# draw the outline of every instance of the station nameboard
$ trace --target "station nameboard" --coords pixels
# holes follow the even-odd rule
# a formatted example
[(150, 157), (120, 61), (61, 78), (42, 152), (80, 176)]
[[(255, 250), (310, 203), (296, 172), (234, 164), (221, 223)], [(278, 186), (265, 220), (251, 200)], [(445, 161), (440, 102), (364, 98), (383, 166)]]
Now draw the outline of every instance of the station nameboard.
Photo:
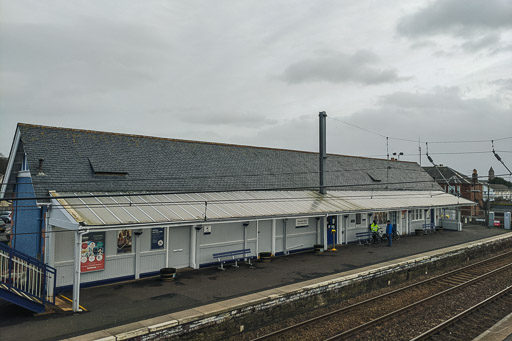
[(307, 218), (297, 218), (296, 221), (296, 227), (308, 227), (309, 225), (309, 219)]

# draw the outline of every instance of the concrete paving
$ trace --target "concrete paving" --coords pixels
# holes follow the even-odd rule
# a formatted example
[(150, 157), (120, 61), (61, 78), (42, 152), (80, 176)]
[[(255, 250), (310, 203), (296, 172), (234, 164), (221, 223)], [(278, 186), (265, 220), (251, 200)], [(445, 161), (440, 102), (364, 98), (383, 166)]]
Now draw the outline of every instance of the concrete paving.
[[(342, 273), (356, 272), (359, 268), (391, 262), (396, 259), (498, 235), (510, 232), (499, 229), (489, 229), (479, 226), (466, 226), (462, 232), (448, 231), (422, 236), (410, 236), (402, 238), (390, 248), (383, 245), (351, 245), (338, 247), (339, 252), (327, 252), (322, 254), (304, 253), (274, 258), (271, 263), (256, 263), (251, 267), (243, 265), (239, 268), (227, 267), (226, 271), (211, 268), (179, 272), (175, 282), (163, 282), (158, 278), (151, 278), (85, 289), (81, 290), (81, 303), (88, 311), (78, 314), (63, 311), (53, 314), (34, 316), (28, 311), (5, 302), (0, 302), (0, 334), (2, 340), (27, 340), (60, 339), (88, 333), (97, 332), (98, 338), (105, 334), (101, 330), (133, 323), (133, 330), (145, 327), (142, 320), (162, 316), (161, 321), (164, 325), (173, 319), (189, 316), (191, 311), (201, 315), (237, 302), (237, 297), (254, 294), (254, 299), (258, 299), (264, 291), (297, 283), (304, 285), (316, 278)], [(63, 295), (70, 297), (70, 292)]]

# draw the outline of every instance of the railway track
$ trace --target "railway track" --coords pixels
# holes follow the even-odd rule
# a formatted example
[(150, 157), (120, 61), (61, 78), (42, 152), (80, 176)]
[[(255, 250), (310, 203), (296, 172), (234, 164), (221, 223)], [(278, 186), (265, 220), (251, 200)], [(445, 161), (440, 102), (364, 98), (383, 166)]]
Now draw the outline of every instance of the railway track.
[(501, 319), (505, 315), (509, 314), (512, 306), (512, 286), (509, 286), (483, 301), (478, 303), (453, 317), (441, 323), (420, 335), (410, 341), (437, 340), (446, 340), (450, 339), (457, 340), (466, 340), (473, 339), (494, 325), (496, 321)]
[[(316, 340), (367, 339), (377, 338), (382, 339), (411, 339), (447, 319), (444, 314), (438, 312), (429, 305), (442, 304), (448, 302), (447, 296), (456, 297), (466, 290), (471, 297), (475, 296), (468, 287), (477, 287), (486, 281), (492, 281), (496, 277), (506, 272), (512, 286), (512, 261), (511, 252), (490, 258), (486, 260), (440, 275), (410, 285), (354, 304), (331, 311), (325, 314), (302, 321), (264, 335), (258, 335), (251, 340), (283, 340), (293, 338), (308, 338)], [(414, 315), (421, 315), (421, 310), (427, 310), (425, 318), (428, 323), (413, 322), (409, 331), (401, 330), (403, 325), (409, 325), (408, 321), (414, 321)], [(446, 312), (461, 311), (461, 308), (446, 306)], [(461, 303), (466, 299), (460, 298)]]

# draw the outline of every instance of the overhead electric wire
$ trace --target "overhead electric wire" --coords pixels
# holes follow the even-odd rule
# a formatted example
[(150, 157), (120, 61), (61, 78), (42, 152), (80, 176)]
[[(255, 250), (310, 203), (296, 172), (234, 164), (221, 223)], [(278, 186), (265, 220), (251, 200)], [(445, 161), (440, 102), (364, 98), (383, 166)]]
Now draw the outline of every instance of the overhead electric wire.
[[(416, 143), (420, 141), (403, 138), (388, 136), (356, 125), (339, 119), (334, 117), (328, 116), (326, 117), (335, 121), (354, 127), (381, 137), (389, 139), (402, 141)], [(506, 137), (495, 139), (476, 140), (444, 141), (426, 141), (433, 144), (443, 144), (466, 143), (487, 143), (493, 141), (491, 140), (498, 141), (509, 139), (512, 139), (512, 136)], [(419, 142), (424, 142), (423, 140)]]
[[(60, 180), (52, 181), (45, 181), (33, 180), (30, 182), (24, 182), (21, 184), (70, 184), (93, 183), (129, 182), (146, 181), (180, 180), (201, 179), (212, 179), (240, 177), (251, 177), (274, 176), (301, 175), (318, 174), (318, 171), (307, 171), (302, 172), (291, 172), (269, 173), (258, 173), (239, 175), (237, 174), (221, 175), (181, 176), (150, 178), (145, 178), (99, 179), (64, 181)], [(384, 167), (344, 169), (325, 171), (327, 173), (337, 173), (357, 171), (363, 171), (386, 170), (390, 166)], [(400, 163), (401, 167), (393, 167), (396, 169), (411, 171), (422, 172), (421, 168), (416, 167), (406, 168), (410, 162)], [(11, 183), (10, 185), (18, 184), (17, 182), (15, 183)], [(385, 162), (389, 160), (381, 160)]]
[(491, 141), (492, 147), (492, 152), (498, 161), (501, 162), (504, 167), (509, 171), (509, 175), (512, 175), (512, 171), (509, 169), (501, 158), (496, 152), (494, 148), (494, 141)]
[(373, 134), (381, 137), (385, 138), (388, 137), (384, 135), (370, 130), (353, 124), (340, 120), (330, 116), (327, 116), (327, 118), (337, 121), (342, 123), (359, 129)]
[[(195, 191), (166, 191), (138, 192), (128, 193), (80, 195), (54, 196), (15, 198), (5, 198), (0, 200), (19, 201), (36, 200), (61, 199), (84, 198), (116, 197), (127, 196), (147, 196), (151, 195), (196, 194), (221, 193), (228, 193), (244, 191), (256, 192), (261, 191), (271, 192), (272, 191), (286, 191), (309, 190), (317, 190), (319, 185), (313, 185), (311, 186), (289, 187), (267, 188), (229, 190), (221, 191), (223, 190)], [(329, 185), (324, 186), (327, 188), (339, 188), (362, 187), (378, 187), (377, 192), (382, 191), (382, 186), (425, 183), (438, 184), (433, 178), (429, 180), (416, 180), (412, 181), (390, 182), (368, 183), (351, 184)], [(429, 190), (412, 189), (410, 191), (427, 191)], [(485, 178), (488, 176), (480, 176), (479, 177)], [(497, 176), (504, 176), (502, 175), (494, 175)]]
[[(430, 151), (429, 155), (457, 155), (476, 154), (487, 154), (493, 151), (470, 151), (468, 152), (437, 152), (431, 153)], [(387, 155), (381, 154), (377, 154), (373, 155), (369, 155), (368, 157), (384, 157)], [(405, 153), (402, 155), (407, 156), (416, 156), (419, 154), (417, 153)], [(512, 151), (497, 151), (495, 152), (504, 153), (512, 153)]]
[[(111, 207), (128, 207), (137, 206), (144, 207), (174, 205), (202, 205), (206, 202), (210, 204), (252, 203), (269, 202), (277, 202), (287, 200), (295, 202), (310, 201), (318, 200), (319, 199), (309, 196), (291, 197), (261, 198), (227, 199), (199, 199), (179, 201), (157, 201), (135, 202), (111, 203), (100, 202), (94, 203), (88, 203), (72, 204), (68, 203), (59, 205), (64, 208)], [(431, 197), (438, 196), (446, 193), (439, 189), (437, 190), (412, 190), (406, 192), (416, 192), (414, 193), (400, 193), (384, 194), (391, 191), (373, 191), (369, 193), (353, 195), (344, 195), (340, 198), (334, 194), (328, 195), (332, 199), (349, 199), (374, 197), (379, 199), (384, 198), (388, 199), (393, 198), (424, 198), (426, 194)], [(38, 209), (40, 208), (34, 208), (34, 205), (16, 205), (17, 208)], [(71, 198), (79, 198), (77, 195)], [(51, 208), (56, 208), (53, 204)]]

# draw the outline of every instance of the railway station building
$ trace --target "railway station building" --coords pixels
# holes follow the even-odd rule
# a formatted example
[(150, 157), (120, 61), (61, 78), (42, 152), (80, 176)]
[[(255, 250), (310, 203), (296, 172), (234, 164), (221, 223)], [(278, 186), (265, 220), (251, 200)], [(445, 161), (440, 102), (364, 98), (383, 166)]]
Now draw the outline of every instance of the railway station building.
[(256, 258), (262, 252), (269, 252), (274, 256), (286, 255), (322, 245), (326, 250), (330, 245), (358, 242), (357, 233), (368, 231), (368, 227), (374, 219), (384, 228), (386, 220), (391, 220), (400, 234), (411, 234), (418, 230), (437, 227), (461, 230), (460, 207), (475, 204), (470, 201), (447, 193), (417, 163), (331, 154), (327, 155), (325, 167), (326, 192), (319, 192), (319, 154), (311, 152), (203, 142), (22, 124), (18, 124), (10, 153), (6, 175), (2, 184), (0, 198), (13, 201), (13, 232), (10, 247), (55, 269), (53, 292), (73, 287), (76, 309), (80, 286), (89, 286), (153, 275), (163, 268), (198, 268), (217, 264), (213, 254), (236, 250), (247, 250), (244, 256)]

